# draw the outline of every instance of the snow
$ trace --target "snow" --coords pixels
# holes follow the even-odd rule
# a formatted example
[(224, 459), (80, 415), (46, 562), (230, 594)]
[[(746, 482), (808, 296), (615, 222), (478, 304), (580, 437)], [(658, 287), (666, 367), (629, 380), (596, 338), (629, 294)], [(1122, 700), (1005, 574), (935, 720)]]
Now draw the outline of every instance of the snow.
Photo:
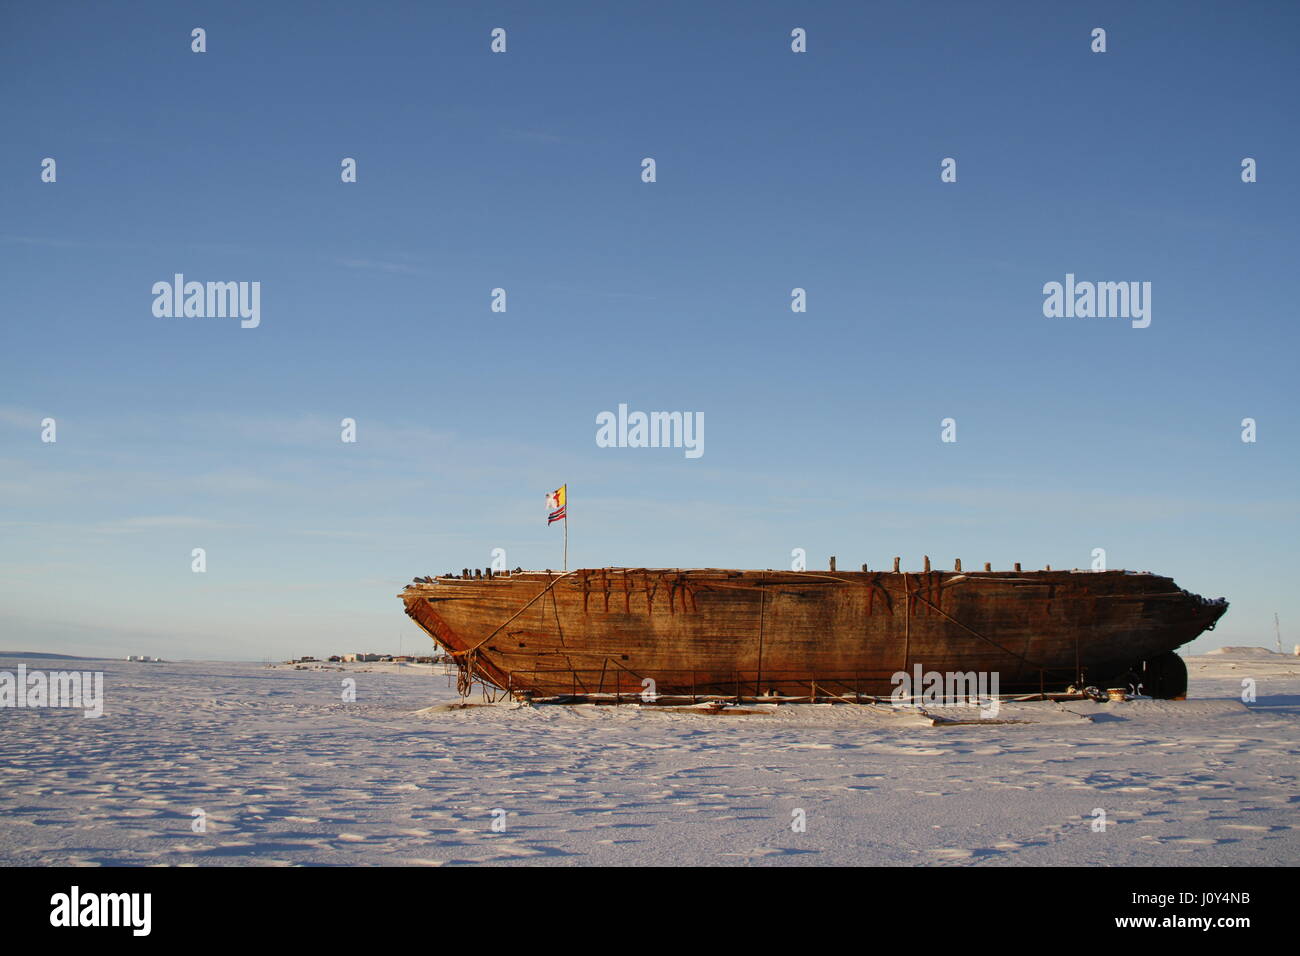
[(1228, 646), (1207, 651), (1206, 655), (1224, 655), (1236, 658), (1249, 657), (1271, 658), (1286, 657), (1277, 651), (1262, 647)]
[[(289, 665), (176, 662), (21, 660), (30, 668), (104, 670), (105, 714), (96, 720), (69, 710), (0, 709), (0, 865), (299, 864), (1027, 864), (1294, 865), (1300, 861), (1297, 772), (1300, 743), (1300, 659), (1218, 654), (1189, 659), (1190, 700), (1003, 704), (998, 724), (935, 726), (915, 712), (851, 705), (753, 705), (744, 716), (634, 706), (439, 706), (457, 701), (453, 681), (438, 667), (411, 664)], [(1242, 704), (1243, 678), (1256, 682), (1257, 702)], [(356, 702), (341, 699), (345, 678), (355, 679)], [(192, 832), (195, 808), (205, 814), (206, 833)], [(18, 658), (0, 658), (0, 670), (16, 671)], [(1094, 831), (1097, 809), (1105, 810), (1106, 830)], [(801, 810), (807, 831), (791, 830)]]

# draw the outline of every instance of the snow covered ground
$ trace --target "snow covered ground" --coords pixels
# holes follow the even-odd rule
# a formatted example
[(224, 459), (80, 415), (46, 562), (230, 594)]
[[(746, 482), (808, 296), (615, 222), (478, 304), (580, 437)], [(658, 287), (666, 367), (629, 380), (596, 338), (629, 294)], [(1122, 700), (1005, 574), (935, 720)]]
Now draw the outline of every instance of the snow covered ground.
[[(103, 670), (105, 705), (98, 720), (67, 710), (0, 709), (0, 865), (229, 864), (1027, 864), (1294, 865), (1300, 862), (1300, 658), (1219, 654), (1188, 659), (1192, 682), (1189, 701), (1005, 705), (1000, 716), (1026, 723), (932, 727), (916, 714), (848, 705), (784, 706), (769, 714), (737, 716), (669, 712), (633, 706), (495, 706), (453, 710), (429, 707), (456, 697), (440, 667), (368, 664), (298, 669), (285, 665), (0, 659), (0, 669)], [(1242, 678), (1257, 681), (1257, 703), (1241, 703)], [(356, 702), (342, 701), (343, 678), (355, 679)], [(207, 832), (194, 832), (195, 810), (202, 810)]]

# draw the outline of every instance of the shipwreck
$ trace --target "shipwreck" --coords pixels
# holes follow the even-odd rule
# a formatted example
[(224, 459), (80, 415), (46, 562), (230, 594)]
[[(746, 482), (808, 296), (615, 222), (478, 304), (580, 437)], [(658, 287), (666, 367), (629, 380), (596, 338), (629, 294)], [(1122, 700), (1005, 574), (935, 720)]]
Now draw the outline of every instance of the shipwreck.
[(682, 698), (866, 700), (888, 697), (893, 676), (920, 666), (929, 671), (997, 673), (1003, 694), (1042, 694), (1119, 686), (1157, 698), (1179, 698), (1186, 694), (1187, 671), (1175, 650), (1214, 626), (1229, 606), (1224, 599), (1207, 599), (1178, 588), (1170, 578), (1143, 571), (992, 571), (934, 570), (900, 571), (897, 558), (891, 571), (821, 571), (797, 571), (610, 567), (564, 571), (469, 572), (417, 578), (400, 593), (407, 615), (455, 660), (463, 694), (477, 681), (520, 698), (636, 699), (647, 693)]

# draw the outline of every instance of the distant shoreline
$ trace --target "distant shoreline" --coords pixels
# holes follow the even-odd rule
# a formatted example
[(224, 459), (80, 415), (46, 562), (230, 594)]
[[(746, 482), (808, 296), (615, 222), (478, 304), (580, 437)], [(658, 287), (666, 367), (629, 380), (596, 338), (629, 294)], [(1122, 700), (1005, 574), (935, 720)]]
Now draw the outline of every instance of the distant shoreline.
[[(49, 652), (17, 651), (0, 651), (0, 660), (11, 659), (30, 660), (34, 659), (61, 660), (108, 661), (127, 663), (236, 663), (270, 665), (294, 663), (286, 660), (259, 658), (255, 659), (235, 658), (165, 658), (160, 661), (128, 661), (122, 656), (107, 657), (64, 654)], [(309, 663), (327, 664), (332, 663), (342, 663), (320, 659)], [(357, 663), (394, 663), (380, 661), (356, 662)]]

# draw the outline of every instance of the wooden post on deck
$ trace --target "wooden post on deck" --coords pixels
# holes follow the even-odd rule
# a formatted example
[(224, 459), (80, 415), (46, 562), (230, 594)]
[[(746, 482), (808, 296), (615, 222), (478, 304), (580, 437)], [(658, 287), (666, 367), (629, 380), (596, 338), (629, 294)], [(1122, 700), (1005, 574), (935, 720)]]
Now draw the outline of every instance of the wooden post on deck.
[(924, 556), (924, 572), (929, 573), (931, 569), (931, 565), (929, 555)]
[(900, 569), (900, 558), (896, 556), (893, 560), (893, 573), (899, 573)]
[(836, 571), (836, 556), (831, 556), (829, 560), (829, 570), (833, 572)]

